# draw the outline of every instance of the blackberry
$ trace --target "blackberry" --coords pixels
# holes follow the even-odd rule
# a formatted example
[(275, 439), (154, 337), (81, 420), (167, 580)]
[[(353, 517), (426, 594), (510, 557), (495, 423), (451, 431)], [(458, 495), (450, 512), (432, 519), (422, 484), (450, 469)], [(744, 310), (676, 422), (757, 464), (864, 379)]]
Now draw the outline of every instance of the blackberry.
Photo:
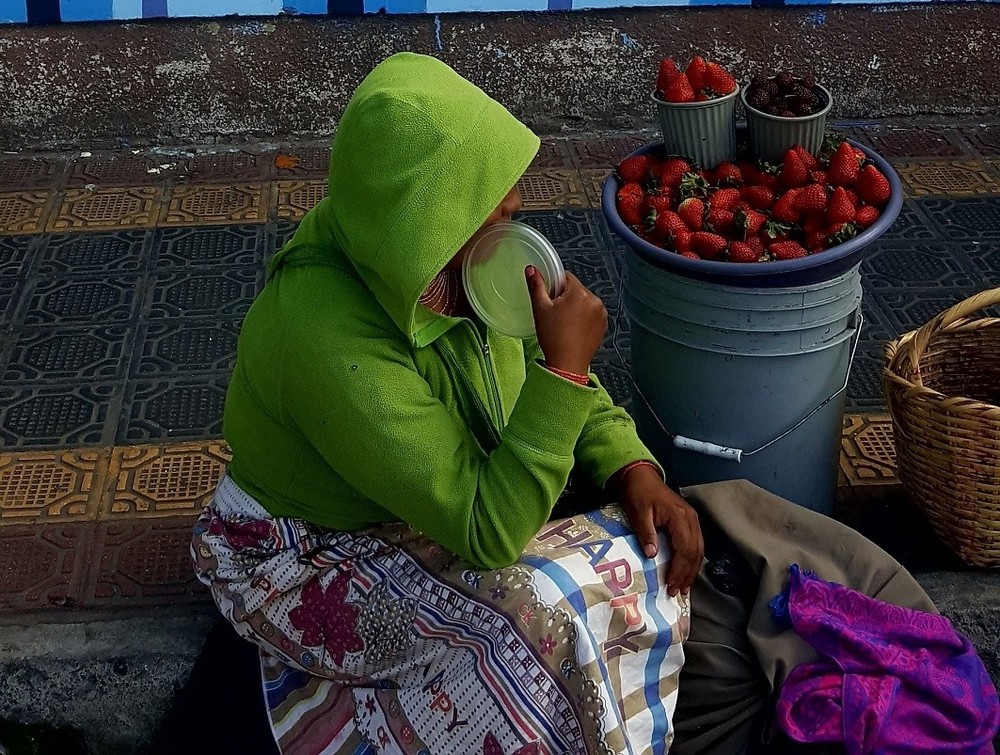
[(779, 85), (773, 80), (767, 79), (762, 86), (763, 90), (767, 92), (772, 99), (776, 99), (780, 93)]
[(794, 106), (793, 110), (796, 115), (801, 116), (807, 116), (813, 114), (813, 105), (806, 102), (799, 102)]
[(777, 75), (774, 80), (780, 90), (784, 93), (790, 92), (795, 87), (797, 83), (793, 75), (787, 71), (783, 71)]
[(817, 84), (816, 79), (810, 76), (801, 78), (801, 85), (806, 88), (812, 92), (815, 88)]
[(758, 110), (763, 110), (773, 103), (772, 98), (761, 87), (753, 87), (747, 97), (747, 104)]
[(797, 116), (794, 111), (785, 109), (781, 111), (777, 114), (781, 117), (788, 118), (792, 118)]

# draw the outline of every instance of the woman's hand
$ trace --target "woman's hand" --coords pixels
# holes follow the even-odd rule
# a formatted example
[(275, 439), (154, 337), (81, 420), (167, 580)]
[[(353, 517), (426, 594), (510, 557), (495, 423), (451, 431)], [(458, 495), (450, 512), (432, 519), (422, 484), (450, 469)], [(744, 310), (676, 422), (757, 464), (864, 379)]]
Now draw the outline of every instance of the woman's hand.
[(549, 366), (579, 375), (587, 375), (593, 356), (600, 347), (607, 330), (607, 311), (601, 299), (591, 292), (572, 273), (566, 273), (564, 289), (556, 298), (550, 298), (544, 278), (533, 266), (525, 270), (531, 300), (538, 343)]
[(697, 576), (704, 556), (704, 543), (697, 514), (690, 505), (664, 483), (656, 469), (646, 464), (629, 469), (622, 479), (617, 481), (620, 502), (646, 556), (654, 557), (658, 550), (657, 529), (665, 528), (669, 536), (673, 551), (667, 574), (668, 595), (674, 596), (689, 589)]

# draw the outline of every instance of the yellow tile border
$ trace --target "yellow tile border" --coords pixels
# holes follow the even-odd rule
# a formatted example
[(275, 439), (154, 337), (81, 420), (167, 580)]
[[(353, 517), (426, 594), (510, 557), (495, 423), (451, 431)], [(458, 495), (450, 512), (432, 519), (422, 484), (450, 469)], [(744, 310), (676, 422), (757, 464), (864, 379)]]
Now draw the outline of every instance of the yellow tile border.
[[(263, 224), (268, 218), (272, 187), (269, 181), (256, 182), (196, 183), (176, 185), (170, 189), (164, 201), (164, 206), (158, 226), (163, 227), (235, 225), (244, 224)], [(244, 205), (225, 212), (199, 212), (185, 206), (187, 201), (209, 196), (213, 192), (217, 193), (225, 192), (247, 196), (251, 199)]]
[(53, 451), (29, 451), (0, 453), (0, 525), (61, 523), (93, 520), (97, 518), (100, 505), (104, 495), (111, 450), (104, 448), (77, 448)]
[(890, 416), (884, 413), (850, 414), (845, 416), (842, 440), (841, 467), (842, 480), (851, 488), (865, 487), (875, 485), (895, 485), (899, 483), (896, 464), (892, 422)]
[(579, 170), (568, 168), (563, 169), (529, 169), (521, 178), (518, 183), (522, 198), (524, 210), (571, 209), (589, 209), (593, 206), (582, 175)]
[[(73, 188), (67, 189), (60, 195), (58, 205), (52, 208), (45, 229), (50, 232), (71, 232), (110, 231), (153, 228), (157, 223), (161, 214), (164, 191), (163, 186), (128, 186), (130, 187)], [(116, 200), (120, 206), (120, 212), (113, 217), (109, 214), (105, 217), (87, 217), (87, 205), (92, 205), (96, 214), (108, 213), (109, 208), (96, 206), (102, 202), (106, 205)], [(130, 209), (124, 206), (126, 202), (134, 206)]]
[(101, 502), (99, 516), (100, 520), (160, 518), (199, 512), (209, 501), (231, 458), (231, 452), (222, 440), (206, 440), (180, 443), (117, 447), (111, 450), (107, 493)]
[(989, 195), (1000, 193), (1000, 186), (988, 163), (965, 160), (934, 159), (926, 160), (898, 162), (894, 166), (902, 179), (907, 195), (914, 197), (960, 197)]
[[(8, 192), (0, 192), (0, 236), (20, 234), (33, 234), (45, 232), (46, 223), (58, 207), (58, 190), (50, 189)], [(15, 205), (23, 205), (23, 211), (19, 214), (10, 209)]]

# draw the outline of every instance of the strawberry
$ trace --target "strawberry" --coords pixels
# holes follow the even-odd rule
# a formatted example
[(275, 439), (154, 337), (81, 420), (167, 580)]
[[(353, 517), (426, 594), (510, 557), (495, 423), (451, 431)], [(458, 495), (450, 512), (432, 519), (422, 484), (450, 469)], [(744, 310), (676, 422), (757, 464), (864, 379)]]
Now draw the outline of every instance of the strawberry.
[(826, 220), (826, 213), (821, 211), (806, 216), (805, 220), (801, 221), (800, 225), (805, 234), (809, 234), (826, 228), (828, 224)]
[(791, 240), (793, 235), (793, 227), (789, 225), (773, 221), (767, 221), (764, 226), (760, 235), (765, 238), (765, 242), (768, 246), (773, 243)]
[(711, 97), (708, 90), (704, 89), (700, 89), (695, 93), (694, 102), (703, 102), (710, 101)]
[(703, 227), (705, 210), (705, 204), (701, 199), (692, 197), (681, 202), (677, 209), (678, 214), (687, 226), (689, 228), (696, 231), (700, 231)]
[(683, 256), (689, 256), (693, 254), (698, 257), (694, 250), (692, 239), (693, 235), (691, 231), (685, 230), (674, 236), (673, 243), (674, 249)]
[(742, 179), (745, 184), (757, 184), (759, 178), (760, 172), (754, 164), (748, 160), (740, 160), (737, 164), (741, 172)]
[(828, 204), (826, 220), (831, 224), (848, 222), (854, 218), (855, 214), (855, 206), (851, 199), (847, 190), (840, 185), (834, 189)]
[(733, 228), (734, 224), (734, 213), (724, 209), (716, 208), (713, 204), (710, 208), (707, 215), (707, 224), (716, 232), (722, 234), (728, 234), (729, 230)]
[(876, 222), (880, 216), (879, 210), (873, 206), (865, 205), (858, 209), (853, 219), (854, 223), (861, 229), (866, 229)]
[(824, 185), (815, 183), (805, 186), (795, 198), (795, 208), (800, 212), (804, 214), (821, 213), (825, 213), (827, 208), (828, 200), (827, 194)]
[(807, 250), (798, 243), (794, 241), (783, 241), (774, 243), (770, 245), (769, 250), (774, 256), (776, 260), (790, 260), (804, 257), (808, 255)]
[(646, 196), (646, 205), (647, 211), (652, 211), (657, 216), (665, 212), (672, 210), (673, 204), (673, 199), (672, 194), (669, 189), (655, 193), (648, 193)]
[(740, 189), (741, 195), (753, 208), (760, 210), (765, 210), (770, 209), (775, 200), (775, 196), (774, 191), (765, 186), (755, 185), (757, 186), (745, 186)]
[(718, 165), (713, 172), (713, 182), (719, 186), (735, 186), (743, 183), (744, 181), (742, 172), (736, 164), (726, 161)]
[(619, 215), (628, 226), (639, 226), (643, 224), (643, 212), (645, 205), (645, 194), (641, 186), (637, 183), (628, 183), (618, 190), (617, 198)]
[(810, 253), (821, 251), (827, 248), (827, 233), (822, 229), (808, 233), (806, 237), (806, 248)]
[(702, 171), (686, 173), (682, 178), (680, 185), (680, 194), (683, 199), (691, 197), (697, 197), (704, 198), (708, 196), (709, 188), (709, 183)]
[(792, 148), (800, 158), (807, 171), (811, 172), (820, 168), (820, 165), (816, 158), (807, 150), (801, 145), (797, 145)]
[(718, 234), (702, 231), (693, 232), (691, 239), (694, 249), (703, 259), (712, 260), (717, 260), (721, 259), (726, 249), (727, 243), (726, 239)]
[(845, 242), (855, 237), (858, 229), (856, 225), (852, 223), (845, 223), (843, 224), (836, 224), (829, 226), (826, 230), (828, 246), (834, 246)]
[(698, 260), (703, 259), (699, 255), (692, 251), (680, 252), (680, 256), (687, 258)]
[(827, 174), (827, 180), (831, 185), (848, 187), (854, 185), (858, 177), (860, 163), (851, 145), (844, 141), (839, 145), (831, 158)]
[(767, 172), (760, 172), (759, 177), (755, 184), (771, 189), (774, 192), (780, 192), (783, 187), (778, 175)]
[(745, 263), (757, 262), (760, 256), (753, 246), (745, 242), (734, 241), (730, 244), (728, 258), (730, 262)]
[(784, 158), (779, 176), (780, 183), (787, 188), (794, 188), (803, 186), (808, 180), (808, 171), (800, 156), (794, 149), (789, 149), (786, 153)]
[(690, 232), (686, 225), (679, 215), (675, 212), (668, 210), (656, 215), (654, 220), (655, 232), (663, 238), (674, 240), (678, 234)]
[(672, 57), (668, 57), (661, 60), (655, 87), (656, 91), (661, 93), (665, 91), (668, 82), (670, 77), (679, 73), (676, 65)]
[(735, 79), (724, 67), (717, 63), (711, 62), (706, 65), (704, 77), (704, 82), (706, 86), (718, 95), (723, 96), (730, 94), (736, 90), (738, 85)]
[(637, 155), (625, 159), (618, 165), (617, 172), (622, 181), (627, 183), (632, 182), (642, 183), (646, 180), (650, 164), (650, 158), (645, 155)]
[(743, 231), (744, 238), (748, 238), (757, 234), (766, 221), (766, 215), (753, 209), (737, 211), (735, 218), (736, 226)]
[(891, 186), (888, 180), (874, 165), (869, 164), (862, 168), (858, 176), (857, 189), (859, 196), (867, 203), (876, 206), (882, 206), (888, 201), (891, 195)]
[(764, 239), (761, 235), (753, 235), (748, 237), (746, 242), (755, 252), (758, 260), (765, 254), (766, 246)]
[(685, 75), (679, 73), (669, 77), (663, 91), (663, 99), (667, 102), (692, 102), (694, 99), (694, 90)]
[(778, 199), (771, 209), (772, 216), (777, 220), (784, 223), (797, 223), (800, 218), (800, 212), (796, 206), (796, 200), (800, 189), (790, 189)]
[(851, 201), (853, 206), (857, 207), (861, 202), (860, 198), (857, 193), (853, 190), (845, 187), (845, 192), (846, 190), (848, 196)]
[(677, 157), (670, 157), (666, 159), (661, 167), (659, 178), (661, 186), (666, 187), (675, 188), (679, 187), (683, 176), (690, 171), (692, 167), (690, 163), (683, 158)]
[(821, 169), (811, 170), (809, 174), (810, 176), (810, 181), (821, 184), (826, 185), (828, 181), (827, 180), (827, 172)]
[(710, 201), (712, 209), (718, 209), (733, 212), (742, 197), (738, 189), (732, 188), (724, 188), (716, 191), (712, 196)]
[(690, 62), (686, 70), (686, 77), (690, 85), (693, 90), (700, 90), (706, 86), (706, 74), (707, 64), (704, 58), (700, 56), (694, 56)]

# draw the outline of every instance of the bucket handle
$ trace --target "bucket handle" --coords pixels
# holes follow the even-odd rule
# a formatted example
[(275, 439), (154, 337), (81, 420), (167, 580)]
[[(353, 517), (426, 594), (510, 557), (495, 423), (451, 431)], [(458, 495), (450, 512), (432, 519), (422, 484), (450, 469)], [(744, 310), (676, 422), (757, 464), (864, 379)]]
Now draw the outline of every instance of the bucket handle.
[[(857, 317), (850, 359), (844, 383), (841, 387), (794, 424), (776, 437), (755, 449), (748, 451), (671, 433), (662, 423), (649, 401), (636, 382), (630, 369), (627, 374), (637, 394), (643, 401), (647, 409), (663, 433), (670, 437), (674, 446), (680, 449), (737, 462), (762, 452), (790, 435), (847, 389), (851, 372), (864, 322), (863, 312), (859, 306), (856, 312)], [(618, 348), (619, 320), (622, 314), (624, 283), (621, 284), (612, 343), (615, 352), (625, 365), (626, 361)]]

